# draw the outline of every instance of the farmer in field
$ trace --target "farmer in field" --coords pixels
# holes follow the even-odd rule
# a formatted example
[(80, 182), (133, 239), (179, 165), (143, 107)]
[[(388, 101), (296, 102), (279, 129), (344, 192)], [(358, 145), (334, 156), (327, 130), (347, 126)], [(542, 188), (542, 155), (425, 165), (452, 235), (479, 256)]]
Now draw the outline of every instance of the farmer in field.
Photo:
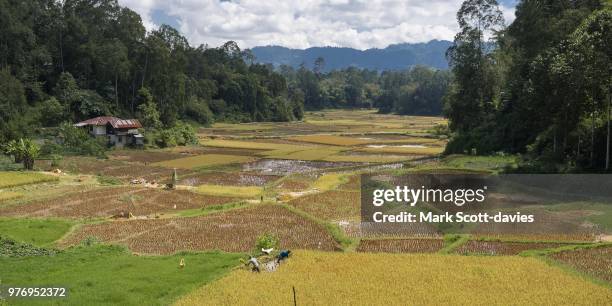
[(260, 265), (256, 257), (251, 256), (247, 264), (248, 266), (249, 264), (253, 266), (252, 271), (255, 272), (260, 272)]
[(281, 264), (280, 263), (281, 261), (287, 259), (289, 256), (291, 252), (290, 250), (282, 250), (277, 257), (277, 263)]

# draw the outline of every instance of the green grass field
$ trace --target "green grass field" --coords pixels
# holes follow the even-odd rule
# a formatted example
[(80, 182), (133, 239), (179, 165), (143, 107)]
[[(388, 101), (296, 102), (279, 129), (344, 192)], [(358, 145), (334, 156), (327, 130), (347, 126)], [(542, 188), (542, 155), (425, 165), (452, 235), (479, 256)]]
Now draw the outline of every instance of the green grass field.
[(55, 241), (59, 239), (68, 232), (75, 223), (73, 221), (61, 220), (26, 219), (0, 218), (0, 236), (5, 236), (18, 241), (40, 246), (45, 246), (50, 245)]
[[(68, 297), (64, 299), (47, 300), (33, 299), (10, 300), (10, 305), (37, 305), (41, 304), (86, 305), (169, 305), (180, 296), (200, 286), (217, 279), (237, 265), (240, 254), (221, 253), (217, 252), (180, 254), (169, 256), (134, 256), (121, 247), (95, 245), (90, 247), (79, 247), (67, 250), (54, 256), (42, 256), (19, 258), (0, 258), (0, 273), (3, 285), (24, 286), (64, 286), (68, 288)], [(179, 268), (180, 259), (184, 257), (185, 267)]]

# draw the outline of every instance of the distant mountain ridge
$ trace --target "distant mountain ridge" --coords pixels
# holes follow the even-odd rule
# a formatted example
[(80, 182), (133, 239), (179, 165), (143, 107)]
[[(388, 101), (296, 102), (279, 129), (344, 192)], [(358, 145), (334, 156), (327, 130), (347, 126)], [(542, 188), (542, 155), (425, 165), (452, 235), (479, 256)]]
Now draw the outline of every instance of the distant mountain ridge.
[(426, 43), (406, 43), (390, 45), (383, 49), (368, 49), (363, 51), (351, 48), (339, 47), (314, 47), (306, 49), (293, 49), (277, 46), (271, 46), (255, 47), (251, 49), (258, 63), (270, 63), (276, 66), (285, 65), (296, 67), (303, 63), (309, 68), (313, 67), (314, 60), (321, 55), (325, 61), (324, 71), (328, 71), (352, 66), (374, 70), (402, 70), (417, 65), (422, 65), (442, 69), (447, 69), (448, 65), (445, 55), (447, 49), (451, 46), (453, 42), (442, 40), (433, 40)]

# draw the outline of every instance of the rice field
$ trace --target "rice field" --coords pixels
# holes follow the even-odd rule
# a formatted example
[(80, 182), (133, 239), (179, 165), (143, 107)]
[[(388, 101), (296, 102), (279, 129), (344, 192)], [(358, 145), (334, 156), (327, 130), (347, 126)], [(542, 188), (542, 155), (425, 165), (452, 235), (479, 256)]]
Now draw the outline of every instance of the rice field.
[(360, 215), (360, 193), (353, 191), (347, 191), (329, 190), (329, 191), (302, 196), (292, 200), (288, 204), (308, 213), (318, 218), (331, 221), (336, 220), (358, 220)]
[(549, 257), (570, 267), (602, 280), (612, 283), (612, 245), (605, 245), (600, 247), (588, 248), (581, 248), (574, 250), (567, 250), (550, 254)]
[(25, 185), (32, 184), (57, 181), (59, 179), (56, 177), (51, 175), (35, 172), (27, 172), (5, 171), (0, 171), (0, 188), (7, 188)]
[(23, 217), (39, 217), (91, 218), (122, 217), (126, 218), (130, 213), (135, 216), (144, 216), (161, 213), (167, 213), (222, 204), (236, 201), (236, 197), (227, 197), (203, 195), (183, 190), (170, 190), (136, 187), (108, 187), (72, 193), (49, 199), (45, 199), (2, 207), (0, 209), (0, 216)]
[(331, 145), (348, 146), (354, 146), (368, 143), (368, 140), (356, 138), (342, 136), (332, 135), (306, 135), (304, 136), (289, 137), (288, 139), (296, 141), (314, 143)]
[(233, 164), (237, 164), (249, 162), (254, 160), (254, 158), (243, 156), (232, 155), (212, 154), (205, 154), (201, 155), (194, 156), (171, 160), (154, 163), (151, 165), (169, 168), (189, 169), (188, 170), (201, 168), (222, 165)]
[(235, 186), (213, 185), (201, 185), (195, 188), (196, 192), (209, 195), (218, 196), (238, 197), (243, 198), (255, 198), (263, 195), (263, 188), (256, 186)]
[(23, 197), (23, 194), (21, 193), (9, 191), (4, 191), (0, 190), (0, 202), (4, 201), (11, 200)]
[(444, 246), (444, 241), (441, 239), (362, 239), (357, 248), (357, 252), (386, 253), (434, 253), (440, 251)]
[(105, 242), (114, 243), (125, 245), (134, 252), (152, 254), (171, 254), (179, 251), (220, 250), (231, 252), (245, 252), (252, 251), (257, 237), (264, 233), (272, 233), (280, 237), (281, 247), (292, 249), (309, 249), (333, 251), (339, 248), (338, 244), (322, 225), (301, 217), (278, 205), (260, 205), (253, 207), (244, 208), (195, 217), (117, 221), (86, 225), (81, 226), (60, 243), (64, 246), (78, 244), (84, 239), (91, 236), (96, 237)]
[[(516, 157), (499, 156), (485, 157), (455, 155), (438, 158), (447, 142), (430, 133), (434, 126), (447, 123), (443, 118), (385, 115), (369, 110), (307, 112), (302, 122), (233, 124), (216, 122), (212, 127), (198, 129), (200, 143), (192, 146), (158, 149), (109, 151), (107, 159), (66, 155), (57, 167), (64, 173), (56, 176), (33, 172), (0, 172), (0, 234), (11, 232), (18, 239), (66, 249), (81, 244), (84, 240), (119, 245), (147, 260), (149, 255), (170, 260), (186, 257), (191, 261), (201, 255), (184, 252), (216, 250), (256, 255), (255, 244), (261, 234), (278, 236), (281, 249), (292, 249), (292, 256), (273, 273), (252, 273), (239, 267), (238, 254), (230, 255), (237, 260), (223, 267), (234, 268), (230, 274), (191, 292), (185, 291), (179, 305), (224, 305), (228, 304), (293, 305), (293, 286), (298, 305), (403, 305), (476, 304), (490, 305), (523, 304), (568, 304), (607, 305), (612, 298), (611, 288), (588, 280), (582, 273), (602, 282), (612, 282), (610, 247), (587, 248), (583, 241), (594, 241), (594, 236), (571, 231), (566, 236), (561, 229), (608, 225), (607, 206), (589, 206), (590, 212), (576, 215), (576, 208), (536, 209), (538, 213), (550, 217), (551, 222), (524, 233), (502, 224), (497, 229), (483, 224), (466, 230), (472, 235), (449, 241), (440, 227), (425, 223), (395, 225), (360, 222), (360, 174), (380, 172), (384, 174), (424, 171), (496, 173), (516, 164)], [(170, 182), (174, 167), (178, 172), (177, 189), (172, 190), (163, 185)], [(50, 161), (38, 161), (38, 169), (52, 170)], [(44, 230), (54, 235), (37, 235)], [(100, 249), (116, 247), (104, 245)], [(80, 280), (75, 286), (84, 286)]]
[(273, 273), (255, 273), (245, 270), (236, 270), (220, 280), (202, 287), (179, 300), (175, 305), (290, 305), (294, 303), (292, 291), (295, 287), (296, 304), (303, 305), (471, 305), (475, 303), (485, 305), (545, 305), (607, 305), (612, 298), (612, 290), (586, 281), (578, 276), (569, 274), (534, 258), (411, 254), (329, 253), (313, 251), (297, 251)]

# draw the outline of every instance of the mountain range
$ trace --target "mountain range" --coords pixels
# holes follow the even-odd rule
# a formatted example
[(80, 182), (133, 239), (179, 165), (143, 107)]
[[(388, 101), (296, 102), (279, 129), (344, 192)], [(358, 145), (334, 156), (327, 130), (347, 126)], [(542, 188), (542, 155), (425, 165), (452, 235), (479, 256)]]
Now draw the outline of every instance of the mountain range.
[(353, 67), (364, 68), (381, 71), (386, 70), (401, 70), (417, 65), (422, 65), (442, 69), (447, 69), (448, 65), (445, 55), (446, 50), (451, 46), (453, 42), (442, 40), (433, 40), (426, 43), (410, 43), (394, 44), (382, 49), (375, 48), (363, 50), (341, 47), (314, 47), (306, 49), (294, 49), (278, 46), (267, 46), (255, 47), (251, 49), (258, 63), (274, 64), (274, 66), (287, 65), (297, 68), (303, 63), (308, 68), (313, 68), (314, 62), (318, 57), (324, 58), (324, 71)]

